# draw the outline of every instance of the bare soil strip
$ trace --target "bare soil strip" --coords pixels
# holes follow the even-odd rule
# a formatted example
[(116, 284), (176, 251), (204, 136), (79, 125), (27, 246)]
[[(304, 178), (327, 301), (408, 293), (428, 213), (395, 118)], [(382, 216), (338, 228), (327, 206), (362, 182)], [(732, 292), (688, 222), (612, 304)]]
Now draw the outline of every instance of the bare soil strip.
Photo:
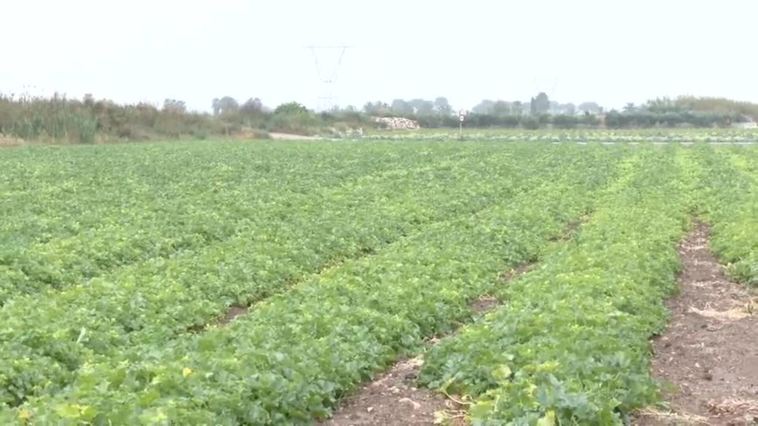
[(444, 411), (457, 409), (455, 402), (431, 390), (416, 387), (415, 382), (423, 362), (420, 356), (415, 358), (403, 360), (395, 364), (389, 371), (385, 372), (344, 400), (333, 416), (322, 424), (333, 426), (362, 425), (386, 425), (390, 426), (411, 425), (434, 425), (435, 413)]
[(296, 134), (283, 133), (277, 132), (270, 132), (269, 135), (271, 139), (280, 140), (320, 140), (321, 138), (313, 136), (308, 136)]
[(680, 293), (666, 303), (672, 314), (668, 330), (653, 340), (654, 355), (651, 374), (663, 383), (664, 398), (670, 410), (649, 409), (642, 410), (634, 421), (641, 425), (676, 425), (691, 424), (724, 425), (758, 425), (758, 298), (745, 287), (730, 280), (708, 248), (709, 228), (700, 222), (678, 248), (684, 268), (679, 277)]

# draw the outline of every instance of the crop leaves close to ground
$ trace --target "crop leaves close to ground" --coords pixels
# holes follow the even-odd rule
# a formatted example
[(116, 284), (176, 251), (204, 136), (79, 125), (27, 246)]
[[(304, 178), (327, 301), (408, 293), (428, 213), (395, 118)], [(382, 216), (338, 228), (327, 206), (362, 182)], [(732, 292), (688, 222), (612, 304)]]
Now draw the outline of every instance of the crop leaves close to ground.
[[(431, 337), (452, 331), (473, 319), (470, 303), (485, 294), (496, 296), (504, 305), (443, 341), (429, 353), (421, 379), (428, 386), (467, 395), (475, 401), (469, 416), (482, 424), (554, 422), (588, 424), (623, 422), (630, 411), (657, 399), (657, 388), (648, 375), (648, 338), (666, 324), (663, 300), (673, 289), (679, 265), (674, 247), (696, 213), (713, 223), (713, 248), (736, 278), (750, 285), (758, 277), (755, 149), (748, 147), (677, 146), (476, 142), (370, 142), (306, 143), (205, 143), (8, 149), (0, 157), (0, 193), (3, 217), (0, 236), (0, 422), (27, 424), (260, 424), (307, 423), (328, 417), (340, 398), (401, 357), (414, 353)], [(506, 287), (499, 278), (505, 270), (539, 259), (537, 267)], [(572, 240), (558, 247), (550, 244), (577, 218), (585, 218)], [(231, 307), (246, 307), (245, 313), (228, 324), (219, 321)]]

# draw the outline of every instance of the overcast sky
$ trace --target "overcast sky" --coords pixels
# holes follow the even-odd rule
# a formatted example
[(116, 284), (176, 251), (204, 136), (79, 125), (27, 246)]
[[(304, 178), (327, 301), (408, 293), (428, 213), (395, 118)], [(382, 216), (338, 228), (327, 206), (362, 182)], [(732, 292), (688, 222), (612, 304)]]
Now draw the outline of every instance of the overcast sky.
[[(368, 100), (447, 97), (455, 108), (469, 108), (483, 99), (527, 100), (541, 90), (558, 102), (596, 101), (607, 107), (621, 107), (627, 102), (641, 103), (650, 98), (676, 95), (721, 96), (758, 102), (758, 70), (756, 26), (758, 1), (582, 0), (479, 1), (475, 0), (397, 1), (323, 0), (319, 1), (165, 0), (96, 1), (74, 0), (4, 0), (0, 6), (0, 93), (48, 94), (57, 91), (77, 98), (86, 93), (123, 102), (147, 101), (158, 105), (166, 98), (184, 99), (191, 109), (209, 110), (212, 98), (228, 95), (241, 100), (259, 96), (268, 107), (292, 100), (317, 108), (320, 97), (332, 96), (338, 104), (362, 106)], [(316, 49), (320, 74), (309, 46), (350, 45), (337, 68), (338, 49)], [(337, 69), (336, 82), (322, 83)]]

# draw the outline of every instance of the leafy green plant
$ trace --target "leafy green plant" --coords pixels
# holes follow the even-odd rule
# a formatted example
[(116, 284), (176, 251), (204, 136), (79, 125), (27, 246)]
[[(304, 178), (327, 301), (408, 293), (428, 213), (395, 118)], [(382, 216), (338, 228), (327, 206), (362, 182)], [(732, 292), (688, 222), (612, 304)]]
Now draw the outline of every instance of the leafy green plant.
[(707, 176), (700, 189), (703, 201), (703, 210), (707, 218), (712, 224), (712, 236), (710, 244), (715, 253), (727, 264), (727, 270), (734, 278), (751, 286), (758, 286), (758, 192), (755, 187), (758, 183), (758, 156), (754, 150), (742, 148), (716, 148), (702, 146), (699, 151)]

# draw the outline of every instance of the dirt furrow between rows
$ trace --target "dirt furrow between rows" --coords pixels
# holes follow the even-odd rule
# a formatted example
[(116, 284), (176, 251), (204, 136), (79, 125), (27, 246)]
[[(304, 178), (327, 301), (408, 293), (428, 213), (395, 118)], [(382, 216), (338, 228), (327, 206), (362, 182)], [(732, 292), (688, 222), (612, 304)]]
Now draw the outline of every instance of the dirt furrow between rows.
[(642, 425), (671, 425), (694, 424), (721, 425), (758, 425), (758, 297), (744, 286), (730, 280), (708, 247), (709, 229), (707, 225), (699, 223), (679, 247), (683, 268), (679, 278), (680, 293), (666, 303), (672, 315), (667, 331), (653, 340), (654, 356), (652, 362), (652, 373), (662, 384), (664, 403), (662, 407), (642, 410), (634, 423)]

